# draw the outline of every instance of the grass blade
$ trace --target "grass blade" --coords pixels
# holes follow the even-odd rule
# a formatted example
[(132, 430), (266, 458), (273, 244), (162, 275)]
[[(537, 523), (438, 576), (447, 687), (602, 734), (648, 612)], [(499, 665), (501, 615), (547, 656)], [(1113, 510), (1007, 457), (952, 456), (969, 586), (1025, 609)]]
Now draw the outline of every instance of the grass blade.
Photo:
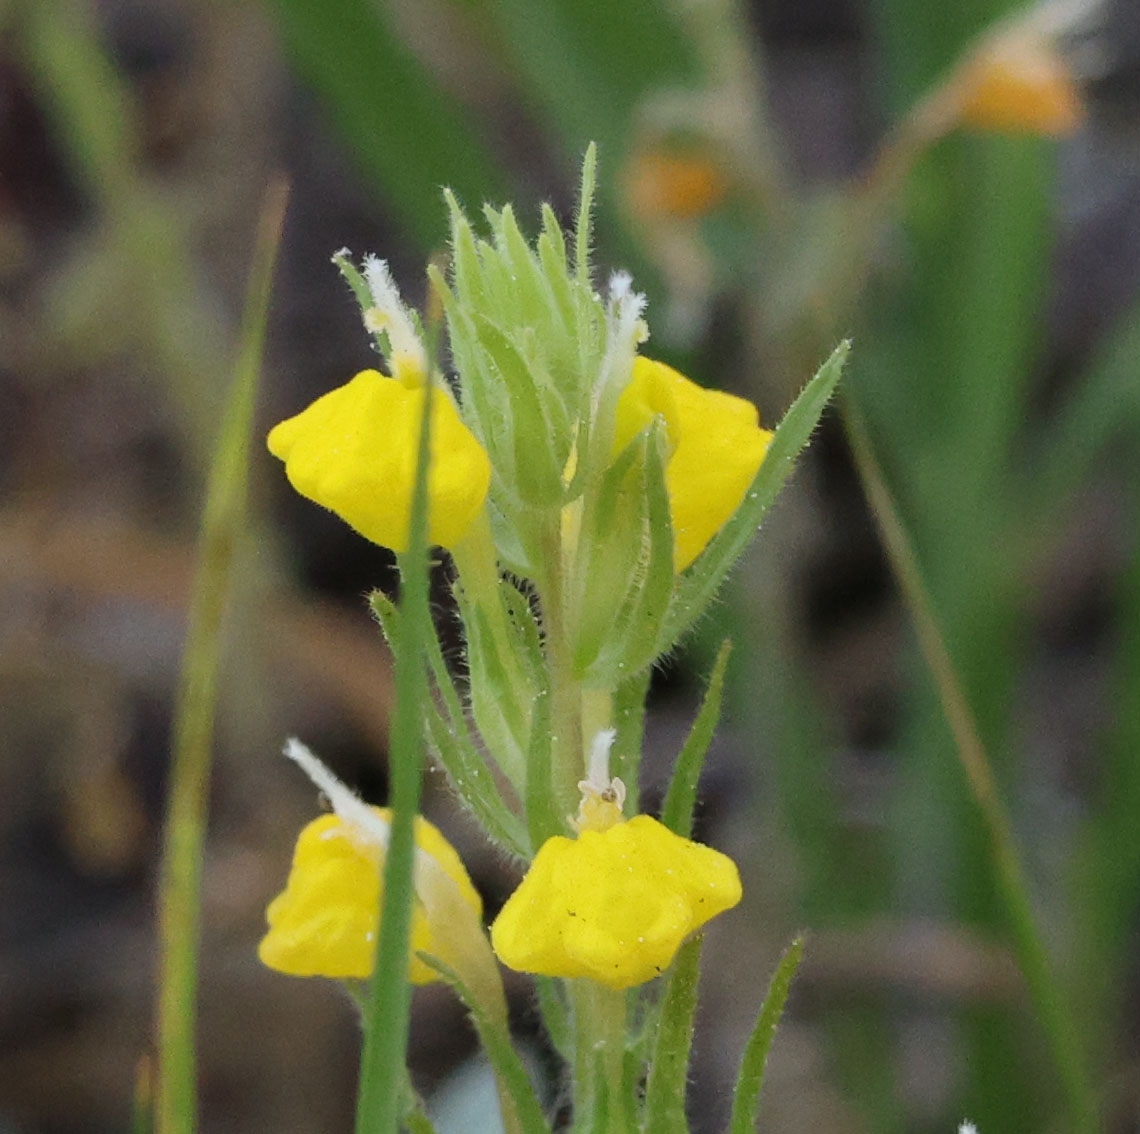
[(801, 936), (794, 939), (783, 955), (772, 977), (754, 1029), (743, 1054), (734, 1094), (733, 1104), (727, 1134), (754, 1134), (758, 1102), (763, 1083), (767, 1058), (789, 994), (791, 984), (803, 956), (804, 940)]
[(394, 647), (396, 702), (389, 743), (391, 834), (385, 863), (377, 949), (366, 1009), (355, 1127), (357, 1134), (396, 1134), (401, 1118), (401, 1084), (405, 1073), (411, 990), (407, 976), (414, 889), (414, 821), (419, 806), (425, 750), (424, 719), (429, 696), (425, 658), (434, 630), (429, 604), (428, 511), (428, 471), (430, 459), (431, 383), (429, 378), (420, 428), (408, 547), (399, 557), (401, 577), (400, 617)]
[(197, 1123), (195, 1035), (202, 859), (220, 652), (219, 639), (236, 546), (243, 532), (249, 463), (249, 442), (266, 325), (273, 266), (279, 244), (287, 191), (284, 182), (275, 182), (265, 196), (249, 280), (238, 359), (209, 476), (174, 723), (170, 799), (166, 826), (159, 896), (160, 967), (157, 1033), (159, 1069), (158, 1134), (191, 1134)]
[(979, 726), (940, 627), (910, 537), (879, 466), (865, 423), (850, 399), (844, 406), (844, 423), (861, 482), (882, 538), (883, 546), (913, 622), (920, 649), (935, 684), (940, 706), (954, 739), (958, 759), (986, 829), (989, 858), (1003, 905), (1015, 953), (1036, 1014), (1047, 1039), (1069, 1113), (1070, 1128), (1078, 1133), (1099, 1130), (1096, 1096), (1086, 1070), (1073, 1010), (1055, 974), (1034, 912), (1027, 882), (1007, 810), (1001, 798)]

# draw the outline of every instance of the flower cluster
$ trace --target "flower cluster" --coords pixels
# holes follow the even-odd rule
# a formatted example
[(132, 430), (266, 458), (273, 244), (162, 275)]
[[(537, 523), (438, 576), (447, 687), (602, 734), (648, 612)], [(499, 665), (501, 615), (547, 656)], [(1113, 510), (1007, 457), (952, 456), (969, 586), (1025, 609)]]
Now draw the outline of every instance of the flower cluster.
[[(472, 788), (471, 749), (456, 752), (472, 722), (427, 706), (426, 731), (458, 792), (495, 838), (531, 865), (490, 931), (501, 962), (521, 971), (593, 981), (617, 990), (645, 982), (667, 969), (684, 940), (740, 899), (740, 879), (730, 858), (670, 831), (651, 816), (624, 813), (625, 785), (608, 768), (616, 736), (614, 700), (622, 685), (645, 671), (685, 627), (676, 615), (687, 582), (728, 569), (721, 556), (708, 568), (701, 557), (748, 497), (772, 439), (749, 401), (699, 385), (640, 351), (648, 336), (642, 298), (619, 273), (604, 297), (594, 291), (584, 264), (569, 265), (564, 234), (548, 211), (540, 239), (528, 246), (509, 211), (488, 212), (492, 239), (480, 239), (452, 200), (452, 274), (432, 278), (446, 311), (455, 386), (434, 370), (416, 314), (404, 304), (384, 263), (368, 258), (359, 273), (342, 252), (334, 258), (356, 293), (386, 370), (365, 370), (270, 431), (268, 444), (296, 491), (337, 514), (365, 538), (400, 553), (407, 550), (422, 417), (429, 409), (428, 540), (450, 551), (457, 571), (456, 596), (466, 629), (467, 687), (441, 690), (440, 705), (467, 705), (486, 755), (501, 774)], [(372, 971), (390, 814), (358, 802), (294, 741), (288, 751), (333, 798), (335, 813), (315, 819), (301, 832), (286, 889), (270, 906), (260, 956), (267, 965), (288, 973), (360, 980)], [(477, 921), (480, 902), (454, 850), (431, 824), (420, 818), (409, 979), (422, 984), (437, 975), (420, 956), (447, 957), (448, 925), (434, 923), (433, 912), (458, 907), (423, 899), (424, 878), (447, 879)], [(625, 755), (622, 771), (636, 777), (636, 759)]]

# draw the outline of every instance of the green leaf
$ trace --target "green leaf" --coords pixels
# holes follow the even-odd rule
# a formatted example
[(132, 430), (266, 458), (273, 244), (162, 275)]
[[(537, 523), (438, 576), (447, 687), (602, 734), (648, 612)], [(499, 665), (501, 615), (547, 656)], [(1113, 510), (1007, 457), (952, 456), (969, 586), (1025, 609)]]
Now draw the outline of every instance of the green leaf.
[(641, 1128), (644, 1134), (688, 1134), (688, 1125), (685, 1113), (685, 1097), (699, 981), (702, 938), (698, 936), (685, 943), (679, 951), (667, 979), (667, 988), (661, 1005), (655, 1046), (649, 1067)]
[(202, 864), (223, 620), (232, 575), (235, 550), (245, 530), (250, 438), (266, 328), (272, 277), (285, 209), (287, 187), (279, 181), (266, 193), (248, 282), (238, 358), (207, 483), (187, 632), (174, 713), (171, 782), (159, 892), (160, 967), (158, 1013), (159, 1092), (156, 1127), (161, 1134), (191, 1134), (197, 1123), (196, 1024)]
[(649, 515), (644, 472), (648, 438), (648, 431), (633, 440), (606, 471), (582, 519), (577, 573), (576, 613), (572, 623), (578, 628), (574, 649), (575, 668), (580, 674), (589, 675), (604, 650), (612, 655), (624, 639), (624, 628), (628, 623), (637, 589), (644, 584), (645, 530)]
[[(483, 1048), (507, 1097), (503, 1102), (513, 1105), (518, 1128), (524, 1134), (551, 1134), (529, 1076), (512, 1044), (505, 1026), (485, 1013), (458, 974), (441, 960), (426, 953), (418, 953), (419, 959), (439, 973), (441, 977), (458, 995), (469, 1012)], [(505, 1121), (508, 1130), (512, 1123)]]
[[(563, 494), (562, 471), (569, 453), (569, 429), (556, 430), (551, 423), (551, 414), (557, 414), (559, 407), (546, 404), (553, 399), (538, 388), (533, 367), (497, 324), (481, 316), (476, 322), (477, 340), (496, 371), (487, 379), (499, 385), (508, 396), (511, 410), (510, 423), (511, 450), (509, 455), (514, 471), (513, 482), (522, 500), (529, 505), (543, 507), (560, 504)], [(468, 386), (474, 384), (468, 375)]]
[(677, 834), (688, 839), (691, 833), (698, 784), (705, 756), (719, 720), (726, 668), (731, 649), (731, 641), (726, 639), (720, 647), (700, 709), (678, 757), (662, 809), (662, 823)]
[(412, 1085), (410, 1077), (405, 1070), (403, 1089), (403, 1111), (401, 1119), (402, 1126), (411, 1134), (437, 1134), (426, 1112), (423, 1101)]
[(532, 852), (536, 852), (549, 837), (565, 833), (565, 819), (558, 811), (551, 767), (552, 744), (550, 726), (551, 710), (549, 689), (544, 689), (535, 697), (532, 729), (527, 761), (526, 802), (526, 814)]
[(655, 644), (656, 634), (670, 605), (675, 579), (673, 549), (674, 541), (668, 492), (665, 477), (665, 441), (663, 421), (658, 417), (650, 430), (647, 442), (644, 479), (647, 504), (647, 523), (649, 548), (644, 580), (637, 596), (637, 602), (629, 620), (630, 632), (620, 659), (616, 664), (618, 669), (633, 673), (649, 667), (659, 654)]
[(727, 1134), (754, 1134), (759, 1096), (762, 1088), (768, 1054), (787, 1000), (791, 984), (803, 956), (804, 938), (798, 935), (784, 953), (773, 975), (756, 1023), (743, 1055), (738, 1075)]
[[(657, 656), (655, 644), (661, 623), (670, 602), (674, 586), (673, 543), (668, 493), (665, 483), (664, 423), (659, 419), (629, 445), (605, 476), (598, 507), (586, 519), (589, 560), (578, 570), (585, 583), (579, 621), (586, 629), (576, 649), (575, 663), (587, 684), (605, 686), (648, 667)], [(609, 500), (608, 487), (614, 481), (613, 501)]]
[(657, 641), (656, 654), (664, 654), (687, 632), (704, 610), (753, 537), (758, 526), (789, 475), (796, 458), (808, 442), (839, 381), (851, 344), (845, 340), (835, 350), (794, 402), (777, 428), (767, 454), (741, 506), (695, 562), (678, 580), (673, 600)]
[(628, 790), (626, 814), (636, 814), (638, 810), (639, 792), (639, 768), (644, 732), (645, 705), (652, 674), (652, 667), (647, 667), (618, 684), (613, 697), (613, 724), (617, 733), (610, 754), (610, 773), (626, 783)]
[[(491, 839), (508, 851), (520, 857), (526, 857), (528, 849), (526, 833), (520, 820), (504, 801), (483, 755), (473, 740), (463, 707), (456, 692), (434, 632), (427, 644), (428, 663), (439, 700), (427, 699), (425, 716), (428, 738), (459, 800), (474, 816)], [(398, 631), (399, 613), (394, 604), (379, 590), (369, 595), (369, 606), (391, 646)]]
[(519, 670), (506, 668), (512, 659), (503, 657), (490, 625), (487, 611), (468, 600), (461, 585), (453, 589), (459, 601), (465, 632), (471, 707), (475, 722), (492, 755), (516, 791), (521, 795), (525, 792), (526, 760), (529, 744), (531, 706), (519, 704), (519, 696), (525, 692), (511, 678)]
[(542, 976), (534, 976), (534, 982), (539, 1009), (551, 1041), (558, 1052), (569, 1064), (573, 1059), (573, 1036), (569, 1010), (565, 996), (564, 987), (560, 979)]

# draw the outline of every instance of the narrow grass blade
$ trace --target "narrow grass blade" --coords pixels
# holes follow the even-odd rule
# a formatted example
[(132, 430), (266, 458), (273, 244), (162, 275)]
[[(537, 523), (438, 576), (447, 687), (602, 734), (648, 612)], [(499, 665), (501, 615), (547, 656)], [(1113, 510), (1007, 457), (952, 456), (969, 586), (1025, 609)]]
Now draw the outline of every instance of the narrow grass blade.
[(420, 959), (437, 971), (462, 1000), (469, 1012), (483, 1048), (491, 1064), (501, 1088), (501, 1097), (505, 1108), (510, 1106), (514, 1112), (503, 1114), (504, 1125), (508, 1132), (517, 1131), (521, 1134), (550, 1134), (550, 1129), (529, 1076), (512, 1044), (504, 1024), (491, 1018), (480, 1006), (457, 973), (438, 958), (420, 952)]
[(719, 720), (726, 668), (731, 651), (731, 641), (726, 639), (720, 647), (700, 709), (678, 757), (662, 809), (662, 824), (686, 839), (691, 835), (698, 783), (706, 754)]
[(844, 421), (858, 473), (883, 540), (883, 545), (913, 622), (920, 649), (935, 684), (940, 706), (954, 739), (958, 759), (987, 831), (989, 859), (1003, 906), (1017, 959), (1036, 1013), (1047, 1039), (1069, 1113), (1070, 1129), (1085, 1134), (1099, 1129), (1097, 1098), (1089, 1078), (1072, 1007), (1054, 971), (1034, 910), (1010, 819), (996, 783), (989, 755), (982, 740), (976, 715), (968, 699), (941, 629), (912, 543), (878, 463), (868, 431), (855, 405), (849, 399), (844, 406)]
[[(408, 547), (399, 557), (401, 577), (400, 619), (394, 644), (396, 701), (389, 742), (391, 833), (384, 869), (382, 905), (375, 962), (363, 1021), (365, 1034), (361, 1062), (355, 1126), (357, 1134), (396, 1134), (401, 1118), (401, 1083), (405, 1070), (411, 994), (407, 973), (414, 892), (414, 822), (419, 805), (425, 749), (424, 718), (429, 696), (425, 656), (435, 635), (430, 608), (427, 532), (431, 413), (422, 413)], [(424, 408), (432, 404), (430, 378)]]
[(839, 381), (851, 345), (845, 340), (836, 348), (789, 409), (777, 429), (766, 457), (742, 505), (679, 582), (658, 642), (658, 653), (665, 652), (683, 636), (707, 606), (749, 542), (791, 471), (794, 461), (808, 442)]
[(773, 975), (756, 1023), (743, 1055), (734, 1094), (733, 1104), (727, 1134), (754, 1134), (759, 1097), (762, 1088), (768, 1055), (788, 997), (791, 984), (803, 956), (804, 938), (797, 937), (783, 955)]
[(279, 243), (286, 198), (285, 183), (277, 182), (268, 191), (262, 211), (248, 287), (237, 365), (209, 475), (173, 731), (173, 761), (159, 894), (158, 1107), (158, 1134), (190, 1134), (197, 1125), (195, 1037), (202, 859), (218, 676), (221, 629), (236, 547), (244, 530), (251, 427), (264, 340), (273, 267)]
[(688, 1134), (688, 1126), (685, 1110), (687, 1076), (696, 1008), (703, 937), (697, 937), (684, 944), (677, 955), (667, 980), (667, 988), (661, 1005), (655, 1045), (648, 1072), (641, 1129), (646, 1134)]

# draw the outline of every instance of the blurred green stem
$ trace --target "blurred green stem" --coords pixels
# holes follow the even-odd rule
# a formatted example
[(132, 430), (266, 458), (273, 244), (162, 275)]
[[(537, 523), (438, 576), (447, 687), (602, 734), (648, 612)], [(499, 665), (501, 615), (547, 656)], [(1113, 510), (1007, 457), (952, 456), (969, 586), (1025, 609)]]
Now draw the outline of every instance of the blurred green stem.
[(866, 426), (848, 390), (841, 403), (844, 424), (855, 463), (892, 569), (913, 622), (920, 649), (935, 683), (944, 715), (954, 737), (959, 759), (989, 836), (993, 864), (1011, 928), (1016, 955), (1031, 998), (1049, 1042), (1069, 1110), (1070, 1128), (1080, 1134), (1091, 1134), (1100, 1129), (1096, 1101), (1078, 1044), (1075, 1016), (1053, 971), (1033, 911), (1026, 881), (1006, 809), (1001, 801), (978, 727), (937, 622), (914, 549), (874, 453)]
[(160, 966), (158, 1016), (159, 1093), (157, 1127), (159, 1134), (192, 1134), (197, 1123), (195, 1039), (202, 863), (220, 649), (221, 625), (231, 580), (235, 548), (243, 532), (249, 460), (249, 440), (264, 339), (273, 267), (280, 238), (287, 191), (284, 182), (275, 182), (266, 193), (249, 281), (239, 358), (209, 476), (175, 717), (170, 795), (159, 894)]

